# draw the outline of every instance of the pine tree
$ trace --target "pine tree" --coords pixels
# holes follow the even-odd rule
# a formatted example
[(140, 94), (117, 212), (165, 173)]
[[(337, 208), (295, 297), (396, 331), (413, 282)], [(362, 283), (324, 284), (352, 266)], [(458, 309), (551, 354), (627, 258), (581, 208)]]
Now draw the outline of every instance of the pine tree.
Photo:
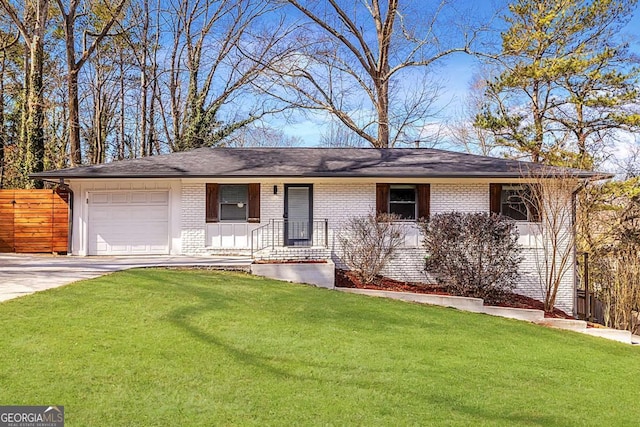
[(491, 131), (499, 144), (527, 157), (533, 161), (587, 168), (592, 168), (594, 157), (605, 140), (618, 130), (634, 131), (640, 128), (640, 117), (638, 85), (638, 70), (632, 66), (628, 47), (618, 36), (636, 6), (637, 0), (518, 0), (509, 5), (509, 14), (504, 18), (509, 28), (502, 33), (502, 52), (494, 58), (500, 74), (487, 83), (486, 102), (476, 118), (476, 126)]

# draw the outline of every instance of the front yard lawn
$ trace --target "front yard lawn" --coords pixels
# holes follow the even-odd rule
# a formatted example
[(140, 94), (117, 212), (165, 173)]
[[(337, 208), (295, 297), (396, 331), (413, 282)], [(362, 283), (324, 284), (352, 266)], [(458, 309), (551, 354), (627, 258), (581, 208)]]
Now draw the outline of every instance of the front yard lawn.
[(262, 279), (239, 273), (145, 269), (118, 273), (0, 304), (1, 337), (0, 349), (0, 405), (64, 405), (67, 426), (334, 425), (636, 425), (640, 417), (640, 349), (605, 340), (489, 316), (373, 298)]

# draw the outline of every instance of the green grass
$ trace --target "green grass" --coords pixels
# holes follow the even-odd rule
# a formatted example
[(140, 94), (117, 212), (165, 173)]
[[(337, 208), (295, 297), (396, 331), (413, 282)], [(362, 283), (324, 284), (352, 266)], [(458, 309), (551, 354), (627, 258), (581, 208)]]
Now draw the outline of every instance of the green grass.
[(330, 425), (610, 425), (636, 425), (640, 416), (640, 349), (622, 344), (519, 322), (442, 308), (409, 304), (272, 281), (236, 273), (147, 269), (118, 273), (0, 304), (0, 404), (65, 405), (67, 426)]

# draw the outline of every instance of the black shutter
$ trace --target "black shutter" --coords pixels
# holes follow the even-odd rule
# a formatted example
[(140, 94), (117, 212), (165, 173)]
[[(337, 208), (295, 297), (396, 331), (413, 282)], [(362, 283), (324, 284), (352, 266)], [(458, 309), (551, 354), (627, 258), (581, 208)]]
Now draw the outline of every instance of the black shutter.
[(430, 184), (417, 184), (417, 192), (418, 214), (418, 219), (423, 219), (428, 220), (430, 215)]
[(206, 183), (206, 223), (219, 222), (219, 214), (218, 201), (219, 185), (215, 183)]
[(389, 184), (376, 183), (376, 215), (382, 214), (386, 214), (390, 211), (388, 210), (389, 196)]
[(490, 184), (490, 212), (494, 214), (501, 214), (501, 202), (502, 184)]
[(248, 186), (248, 216), (247, 221), (250, 223), (260, 223), (260, 183), (249, 183)]

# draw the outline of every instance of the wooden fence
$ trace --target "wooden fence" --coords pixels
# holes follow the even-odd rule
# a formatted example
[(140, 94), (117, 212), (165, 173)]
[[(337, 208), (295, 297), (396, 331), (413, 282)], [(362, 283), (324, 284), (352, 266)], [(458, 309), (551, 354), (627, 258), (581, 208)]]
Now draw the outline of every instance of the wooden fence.
[(0, 252), (33, 253), (66, 253), (68, 246), (69, 214), (69, 194), (61, 190), (0, 190)]
[(582, 289), (577, 289), (577, 298), (576, 317), (581, 320), (585, 320), (604, 325), (604, 305), (601, 300), (599, 300), (595, 294), (591, 292), (586, 292)]

